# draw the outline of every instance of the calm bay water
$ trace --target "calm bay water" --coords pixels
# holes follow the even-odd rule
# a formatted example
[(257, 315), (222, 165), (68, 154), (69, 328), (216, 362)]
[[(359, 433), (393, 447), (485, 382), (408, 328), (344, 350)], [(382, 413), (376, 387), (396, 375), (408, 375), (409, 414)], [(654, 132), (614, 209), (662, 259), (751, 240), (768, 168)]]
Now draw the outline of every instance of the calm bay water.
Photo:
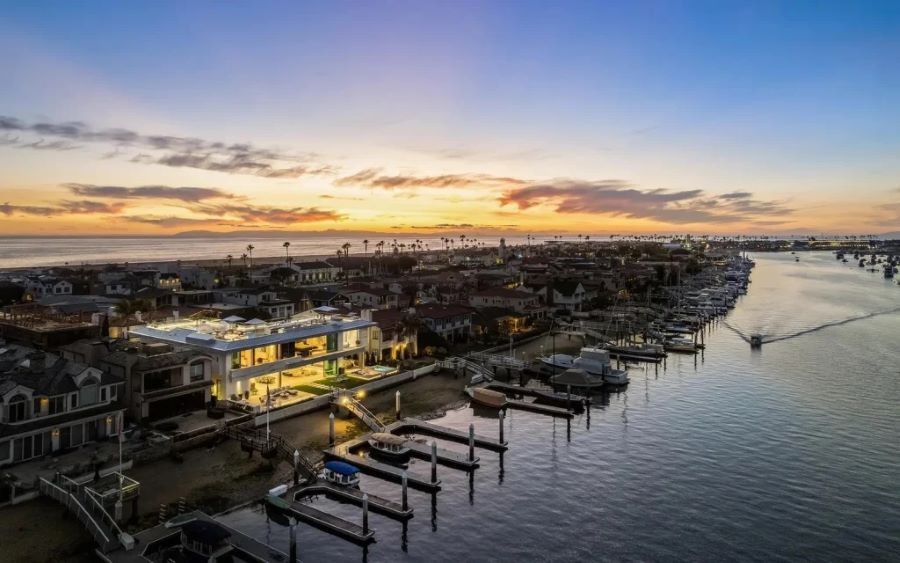
[[(351, 243), (351, 254), (363, 253), (365, 249), (362, 240), (369, 239), (368, 253), (374, 253), (376, 242), (385, 241), (384, 251), (389, 252), (393, 241), (409, 244), (416, 240), (429, 245), (432, 250), (442, 249), (440, 236), (407, 235), (397, 236), (353, 234), (341, 236), (319, 235), (287, 235), (283, 238), (265, 237), (184, 237), (92, 238), (0, 238), (0, 268), (10, 268), (90, 264), (90, 263), (210, 260), (224, 260), (229, 253), (237, 264), (249, 243), (255, 247), (253, 253), (255, 257), (284, 257), (283, 243), (289, 240), (291, 256), (332, 256), (346, 241)], [(475, 236), (479, 242), (484, 242), (486, 246), (497, 246), (500, 236)], [(507, 238), (508, 243), (524, 243), (524, 236)], [(453, 236), (455, 245), (460, 244), (459, 233), (447, 233), (447, 237)]]
[[(625, 392), (598, 397), (590, 412), (573, 420), (569, 441), (565, 422), (511, 410), (505, 433), (511, 445), (501, 462), (499, 454), (480, 450), (481, 465), (470, 482), (466, 473), (439, 466), (444, 489), (434, 497), (410, 490), (410, 501), (416, 512), (405, 531), (400, 523), (378, 515), (369, 515), (378, 541), (366, 550), (302, 524), (297, 529), (302, 560), (439, 561), (495, 560), (500, 561), (601, 559), (639, 561), (900, 560), (900, 312), (877, 315), (774, 342), (755, 352), (736, 332), (762, 332), (771, 337), (788, 336), (837, 321), (900, 307), (900, 287), (882, 277), (839, 262), (829, 253), (808, 253), (797, 263), (787, 254), (759, 254), (749, 292), (725, 320), (710, 330), (704, 357), (670, 356), (665, 368), (631, 369), (632, 382)], [(261, 506), (251, 506), (223, 515), (222, 520), (287, 552), (288, 530), (266, 520)], [(464, 407), (435, 422), (465, 430), (473, 420), (479, 433), (496, 436), (498, 420), (479, 417)], [(362, 490), (399, 501), (399, 486), (363, 475)], [(319, 498), (314, 505), (359, 523), (360, 509)], [(428, 463), (414, 460), (409, 470), (428, 474)], [(440, 443), (463, 452), (466, 446)]]

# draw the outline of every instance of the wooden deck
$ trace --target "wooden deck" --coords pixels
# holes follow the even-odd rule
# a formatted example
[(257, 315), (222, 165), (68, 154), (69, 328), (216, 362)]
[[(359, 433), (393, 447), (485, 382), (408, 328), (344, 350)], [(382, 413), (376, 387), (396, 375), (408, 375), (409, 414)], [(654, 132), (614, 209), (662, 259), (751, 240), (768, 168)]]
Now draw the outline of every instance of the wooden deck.
[(545, 405), (538, 404), (531, 402), (507, 399), (507, 408), (526, 411), (561, 418), (565, 418), (570, 419), (574, 417), (573, 413), (567, 409)]
[[(408, 418), (395, 422), (387, 427), (387, 431), (396, 434), (401, 434), (407, 432), (424, 434), (464, 444), (468, 444), (469, 440), (468, 432), (453, 429), (444, 427), (414, 418)], [(475, 446), (494, 451), (505, 451), (509, 448), (506, 442), (500, 442), (498, 439), (481, 436), (475, 434)]]

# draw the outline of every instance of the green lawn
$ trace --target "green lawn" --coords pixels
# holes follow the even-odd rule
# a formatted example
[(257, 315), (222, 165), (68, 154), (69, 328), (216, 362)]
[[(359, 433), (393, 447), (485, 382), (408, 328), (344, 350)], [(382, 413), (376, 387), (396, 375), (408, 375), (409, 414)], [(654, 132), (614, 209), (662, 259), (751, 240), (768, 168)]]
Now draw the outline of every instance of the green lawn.
[(323, 395), (329, 393), (329, 391), (325, 389), (320, 388), (307, 385), (300, 385), (292, 387), (297, 390), (315, 395)]
[(342, 381), (336, 381), (331, 378), (316, 380), (314, 383), (322, 385), (344, 389), (350, 389), (361, 385), (366, 382), (357, 379), (349, 378)]

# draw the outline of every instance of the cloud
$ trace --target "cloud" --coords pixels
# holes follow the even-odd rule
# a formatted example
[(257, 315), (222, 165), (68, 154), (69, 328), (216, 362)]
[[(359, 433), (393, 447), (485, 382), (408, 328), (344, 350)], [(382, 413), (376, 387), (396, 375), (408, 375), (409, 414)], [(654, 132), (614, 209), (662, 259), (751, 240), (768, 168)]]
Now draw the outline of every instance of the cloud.
[(120, 202), (111, 204), (84, 200), (80, 201), (64, 201), (57, 205), (53, 206), (15, 205), (8, 203), (0, 204), (0, 214), (9, 216), (16, 215), (51, 216), (68, 215), (113, 214), (120, 213), (126, 206)]
[(32, 206), (13, 205), (7, 202), (0, 205), (0, 213), (7, 216), (18, 215), (31, 215), (48, 216), (57, 214), (61, 211), (55, 207)]
[(414, 188), (455, 188), (478, 187), (493, 187), (508, 188), (527, 184), (524, 180), (514, 178), (494, 176), (486, 174), (452, 174), (428, 176), (398, 175), (382, 175), (380, 169), (372, 168), (360, 171), (355, 174), (337, 179), (334, 184), (338, 186), (352, 186), (391, 189)]
[[(224, 143), (199, 138), (140, 133), (126, 128), (94, 129), (82, 122), (77, 121), (57, 123), (47, 122), (27, 123), (14, 117), (0, 116), (0, 132), (13, 132), (41, 137), (34, 141), (24, 141), (16, 144), (5, 141), (1, 144), (24, 148), (63, 151), (79, 147), (75, 142), (103, 144), (114, 147), (117, 151), (106, 151), (101, 158), (108, 159), (117, 156), (119, 149), (132, 148), (141, 151), (127, 160), (131, 162), (177, 167), (186, 167), (232, 174), (254, 175), (269, 178), (296, 178), (308, 175), (328, 175), (336, 173), (336, 168), (320, 162), (320, 156), (313, 152), (297, 153), (259, 147), (248, 143)], [(52, 141), (44, 141), (45, 137), (56, 138)]]
[(77, 195), (85, 197), (116, 199), (140, 199), (173, 200), (187, 202), (193, 202), (211, 199), (239, 199), (235, 195), (218, 188), (188, 187), (175, 187), (160, 185), (141, 186), (135, 187), (113, 186), (100, 186), (91, 184), (69, 183), (63, 185)]
[(620, 180), (609, 180), (594, 182), (575, 180), (559, 180), (551, 182), (531, 185), (521, 188), (507, 190), (499, 199), (501, 205), (516, 205), (521, 211), (540, 205), (552, 205), (556, 213), (571, 214), (580, 213), (619, 216), (635, 219), (648, 219), (674, 224), (750, 222), (755, 220), (787, 215), (794, 211), (782, 203), (753, 200), (747, 192), (735, 192), (721, 196), (709, 195), (698, 189), (675, 191), (660, 189), (639, 190)]
[(220, 219), (224, 217), (235, 217), (244, 222), (260, 224), (286, 224), (328, 221), (339, 221), (347, 218), (336, 211), (311, 207), (282, 208), (262, 206), (224, 204), (202, 204), (185, 208), (195, 213), (209, 215)]

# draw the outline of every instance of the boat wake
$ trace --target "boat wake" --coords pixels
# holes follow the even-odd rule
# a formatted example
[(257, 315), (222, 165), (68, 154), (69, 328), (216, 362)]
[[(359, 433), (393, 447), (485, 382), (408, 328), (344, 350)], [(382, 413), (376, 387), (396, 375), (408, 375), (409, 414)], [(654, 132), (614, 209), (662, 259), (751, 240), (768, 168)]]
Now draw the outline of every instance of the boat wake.
[[(820, 325), (789, 334), (781, 335), (762, 335), (762, 343), (767, 344), (787, 340), (828, 328), (842, 325), (883, 315), (900, 312), (900, 306), (895, 308), (859, 315), (840, 320), (828, 322)], [(750, 343), (750, 338), (746, 333), (724, 321), (723, 323), (725, 327), (731, 330), (748, 343)]]

